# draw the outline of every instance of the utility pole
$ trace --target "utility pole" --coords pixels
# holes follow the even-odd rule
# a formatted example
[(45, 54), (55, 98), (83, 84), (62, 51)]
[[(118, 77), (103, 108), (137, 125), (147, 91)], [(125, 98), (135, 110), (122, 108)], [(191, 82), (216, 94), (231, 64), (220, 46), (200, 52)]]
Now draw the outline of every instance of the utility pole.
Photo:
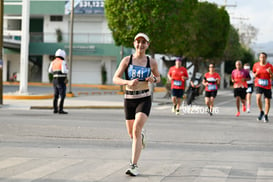
[(69, 65), (68, 82), (68, 93), (72, 94), (72, 89), (71, 85), (72, 81), (72, 65), (73, 49), (73, 32), (74, 16), (74, 0), (71, 0), (71, 4), (70, 21), (70, 34), (69, 51)]
[(0, 3), (0, 105), (4, 104), (3, 103), (3, 75), (2, 77), (3, 71), (3, 3), (4, 5), (3, 0), (1, 0)]
[(228, 0), (225, 0), (224, 5), (225, 9), (227, 7), (237, 7), (237, 5), (233, 4), (234, 5), (229, 4), (228, 6), (227, 1)]
[(30, 8), (30, 1), (28, 0), (22, 0), (22, 22), (21, 27), (22, 25), (21, 32), (21, 41), (20, 60), (20, 83), (19, 92), (20, 94), (24, 94), (28, 93), (28, 66), (29, 60), (28, 62), (29, 50), (29, 26)]
[[(220, 86), (221, 89), (224, 89), (225, 77), (225, 61), (224, 59), (221, 63), (220, 68), (221, 79)], [(229, 5), (227, 4), (227, 0), (225, 0), (224, 3), (224, 8), (226, 9), (228, 7), (235, 7), (238, 5)]]

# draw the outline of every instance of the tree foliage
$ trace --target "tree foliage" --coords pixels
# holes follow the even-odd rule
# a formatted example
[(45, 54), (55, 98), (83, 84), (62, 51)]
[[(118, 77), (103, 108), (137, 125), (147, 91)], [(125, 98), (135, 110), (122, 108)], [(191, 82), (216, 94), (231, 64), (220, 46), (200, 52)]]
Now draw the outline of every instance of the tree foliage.
[(135, 35), (139, 32), (145, 33), (149, 36), (151, 40), (151, 44), (149, 50), (153, 53), (173, 53), (169, 50), (175, 46), (181, 46), (176, 43), (178, 36), (185, 35), (183, 30), (179, 24), (184, 24), (184, 21), (189, 21), (190, 11), (191, 7), (197, 3), (197, 0), (167, 0), (169, 1), (161, 0), (140, 0), (136, 1), (128, 0), (121, 0), (117, 1), (113, 0), (106, 0), (105, 3), (106, 17), (108, 21), (108, 25), (113, 35), (114, 40), (117, 45), (122, 45), (126, 47), (132, 47), (132, 41)]
[(240, 41), (239, 34), (237, 30), (231, 25), (229, 29), (228, 41), (227, 42), (223, 57), (223, 59), (227, 61), (232, 60), (238, 59), (238, 58), (242, 57), (242, 47), (239, 41)]
[(190, 29), (190, 35), (187, 40), (188, 48), (185, 53), (188, 56), (195, 58), (201, 57), (206, 59), (207, 58), (214, 58), (222, 56), (226, 45), (230, 24), (229, 20), (229, 16), (226, 11), (222, 8), (218, 8), (215, 4), (206, 2), (202, 3), (199, 3), (195, 11), (193, 16), (194, 18), (191, 24)]
[[(239, 43), (239, 39), (234, 29), (230, 30), (230, 24), (228, 12), (223, 8), (218, 8), (216, 4), (205, 2), (199, 2), (196, 0), (139, 0), (136, 1), (132, 0), (105, 0), (106, 17), (108, 21), (108, 25), (113, 35), (116, 45), (121, 45), (127, 47), (133, 47), (133, 37), (139, 32), (147, 33), (151, 40), (151, 44), (149, 50), (151, 54), (157, 53), (181, 56), (186, 56), (196, 64), (201, 60), (209, 59), (220, 60), (224, 57), (230, 56), (232, 54), (237, 55), (239, 54), (235, 53)], [(235, 36), (230, 36), (233, 32)]]
[(209, 63), (217, 63), (221, 61), (220, 57), (222, 57), (225, 49), (228, 38), (230, 23), (228, 14), (224, 8), (218, 8), (216, 4), (206, 2), (198, 3), (192, 11), (191, 17), (190, 21), (187, 21), (187, 35), (180, 42), (184, 42), (184, 46), (180, 46), (182, 54), (187, 57), (193, 63), (194, 67), (193, 79), (196, 72), (201, 68), (207, 65), (201, 63), (211, 62)]
[(252, 50), (246, 47), (240, 43), (240, 35), (237, 29), (235, 29), (232, 25), (230, 28), (227, 44), (224, 53), (223, 60), (225, 60), (225, 72), (230, 74), (235, 67), (235, 63), (237, 60), (241, 60), (243, 64), (248, 62), (249, 63), (252, 65), (254, 62), (254, 54)]
[(258, 30), (258, 29), (253, 26), (249, 24), (241, 23), (240, 25), (240, 29), (239, 33), (240, 37), (240, 42), (243, 46), (248, 47), (255, 41), (257, 36)]

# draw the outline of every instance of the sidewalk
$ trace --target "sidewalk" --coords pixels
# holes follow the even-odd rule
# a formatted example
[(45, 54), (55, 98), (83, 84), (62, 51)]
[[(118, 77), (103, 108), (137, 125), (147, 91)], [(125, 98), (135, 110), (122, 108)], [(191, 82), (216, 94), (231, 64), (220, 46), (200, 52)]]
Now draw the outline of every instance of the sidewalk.
[[(123, 109), (123, 95), (120, 91), (120, 86), (114, 85), (82, 85), (78, 84), (76, 85), (72, 85), (72, 90), (75, 97), (66, 97), (64, 105), (64, 109)], [(18, 94), (19, 87), (18, 83), (5, 83), (3, 87), (3, 104), (0, 108), (19, 109), (52, 109), (53, 90), (51, 84), (35, 83), (29, 83), (28, 90), (28, 94)], [(163, 88), (156, 88), (155, 98), (159, 98), (163, 97), (165, 93)]]
[[(85, 92), (89, 94), (79, 94), (74, 97), (66, 97), (64, 105), (64, 109), (123, 109), (123, 95), (118, 93), (119, 90), (110, 90), (115, 87), (111, 86), (107, 88), (106, 85), (103, 89), (99, 89), (96, 87), (80, 87), (76, 87), (72, 89), (78, 93)], [(24, 95), (24, 99), (16, 99), (17, 94), (12, 95), (9, 92), (4, 92), (4, 96), (8, 93), (11, 99), (4, 97), (2, 107), (0, 104), (0, 108), (11, 109), (52, 109), (52, 93), (49, 92), (52, 91), (51, 86), (40, 85), (42, 86), (33, 86), (28, 89), (33, 93), (30, 95)], [(154, 93), (153, 100), (153, 105), (171, 105), (171, 98), (164, 98), (165, 94), (164, 89), (157, 88)], [(218, 90), (218, 97), (225, 96), (232, 94), (231, 90), (227, 89), (223, 90)], [(4, 90), (11, 90), (17, 89), (13, 87), (7, 88), (9, 86), (5, 86)]]
[[(123, 107), (123, 95), (117, 94), (113, 94), (115, 95), (103, 95), (83, 96), (69, 97), (65, 99), (64, 108), (65, 109), (122, 109)], [(52, 99), (4, 99), (3, 103), (2, 108), (25, 109), (52, 109)], [(154, 104), (162, 103), (166, 103), (171, 100), (163, 98), (164, 93), (162, 92), (158, 92), (154, 93)]]

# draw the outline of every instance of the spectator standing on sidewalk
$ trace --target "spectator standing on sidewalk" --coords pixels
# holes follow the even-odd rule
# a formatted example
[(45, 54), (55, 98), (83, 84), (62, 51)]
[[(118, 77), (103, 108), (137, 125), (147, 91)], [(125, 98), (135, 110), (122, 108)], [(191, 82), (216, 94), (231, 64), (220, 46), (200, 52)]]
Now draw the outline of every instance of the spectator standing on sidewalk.
[(245, 112), (246, 110), (246, 95), (247, 83), (246, 81), (250, 79), (250, 77), (248, 71), (244, 70), (242, 67), (242, 62), (239, 60), (237, 60), (235, 64), (236, 68), (232, 72), (231, 78), (233, 83), (234, 91), (234, 96), (236, 99), (236, 103), (237, 111), (236, 116), (239, 117), (240, 115), (240, 100), (242, 104), (242, 111)]
[(172, 101), (173, 105), (172, 108), (172, 112), (175, 112), (177, 116), (178, 114), (179, 116), (180, 111), (179, 113), (181, 103), (183, 96), (185, 88), (185, 82), (188, 78), (188, 73), (186, 68), (182, 66), (182, 60), (181, 58), (177, 58), (175, 62), (175, 66), (170, 67), (170, 68), (168, 72), (168, 78), (171, 82), (171, 89)]
[[(260, 114), (257, 119), (259, 121), (263, 119), (264, 119), (264, 122), (268, 122), (268, 115), (270, 108), (270, 102), (272, 97), (271, 84), (271, 79), (273, 75), (273, 67), (271, 64), (266, 61), (267, 57), (267, 53), (263, 52), (259, 54), (259, 61), (257, 62), (253, 65), (253, 71), (255, 79), (256, 95), (256, 100), (258, 107), (260, 111)], [(263, 110), (262, 98), (262, 94), (264, 95), (265, 101), (265, 110)]]
[[(68, 70), (67, 65), (65, 60), (66, 54), (64, 50), (60, 49), (58, 49), (55, 54), (55, 58), (51, 63), (48, 71), (53, 74), (53, 86), (54, 90), (53, 109), (54, 109), (53, 113), (56, 114), (56, 113), (63, 114), (67, 114), (69, 113), (63, 110), (64, 101), (66, 94), (66, 90), (67, 76)], [(60, 97), (59, 107), (58, 105), (59, 95)]]
[(216, 99), (217, 94), (218, 86), (220, 83), (221, 78), (219, 74), (216, 71), (215, 73), (215, 68), (214, 64), (210, 64), (209, 67), (209, 72), (207, 72), (204, 76), (203, 82), (202, 82), (205, 87), (205, 103), (208, 107), (208, 112), (212, 117), (214, 102), (215, 97)]
[(254, 76), (252, 70), (250, 69), (250, 65), (249, 63), (245, 63), (244, 65), (244, 69), (248, 71), (249, 72), (250, 80), (247, 81), (247, 85), (248, 85), (246, 92), (246, 98), (247, 112), (250, 113), (251, 103), (251, 99), (253, 91), (254, 85)]
[[(151, 94), (149, 88), (148, 82), (152, 83), (156, 83), (160, 82), (160, 75), (158, 69), (157, 62), (153, 59), (146, 56), (146, 50), (148, 49), (150, 42), (149, 38), (146, 34), (142, 33), (138, 33), (135, 37), (133, 42), (135, 50), (135, 53), (122, 59), (120, 64), (113, 77), (113, 83), (120, 85), (125, 85), (126, 87), (124, 98), (124, 105), (126, 121), (127, 130), (129, 135), (132, 140), (132, 155), (131, 159), (130, 166), (126, 171), (126, 175), (137, 176), (139, 173), (137, 164), (140, 157), (141, 151), (145, 144), (144, 139), (144, 134), (142, 131), (143, 127), (149, 116), (151, 107)], [(123, 73), (125, 73), (125, 79), (123, 79)]]

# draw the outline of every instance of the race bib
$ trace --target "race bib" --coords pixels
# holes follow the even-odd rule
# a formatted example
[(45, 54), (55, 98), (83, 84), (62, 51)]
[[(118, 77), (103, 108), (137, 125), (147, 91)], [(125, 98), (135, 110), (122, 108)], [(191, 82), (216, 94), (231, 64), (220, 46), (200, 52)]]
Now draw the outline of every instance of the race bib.
[(208, 85), (208, 90), (210, 91), (217, 90), (217, 86), (213, 84), (212, 85)]
[(130, 65), (128, 68), (128, 75), (131, 80), (138, 78), (140, 82), (141, 81), (145, 81), (146, 78), (150, 76), (151, 72), (151, 69), (146, 67), (138, 66), (134, 65)]
[(264, 86), (268, 86), (269, 84), (267, 79), (259, 79), (258, 82), (259, 85)]
[(173, 84), (176, 86), (181, 86), (182, 84), (182, 82), (177, 80), (174, 80)]

